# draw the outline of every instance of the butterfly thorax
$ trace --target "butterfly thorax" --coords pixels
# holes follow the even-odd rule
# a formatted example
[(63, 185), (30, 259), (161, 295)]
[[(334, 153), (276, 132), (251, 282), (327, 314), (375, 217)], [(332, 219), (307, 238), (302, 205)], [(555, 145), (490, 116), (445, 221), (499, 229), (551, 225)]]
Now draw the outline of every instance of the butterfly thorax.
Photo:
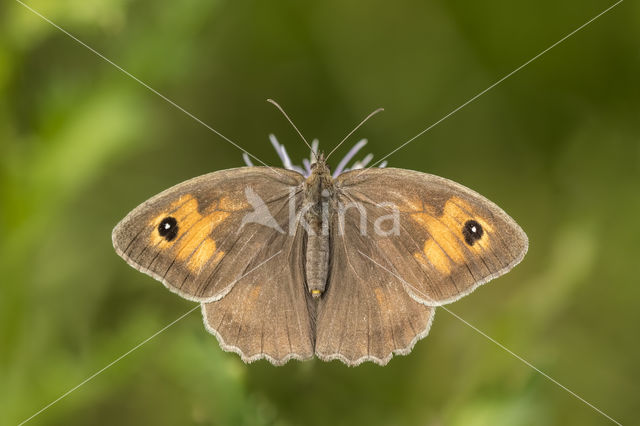
[(304, 184), (303, 219), (302, 223), (305, 233), (306, 247), (305, 254), (306, 260), (305, 277), (308, 290), (314, 298), (319, 298), (324, 292), (326, 287), (329, 267), (329, 258), (330, 236), (329, 230), (334, 201), (334, 185), (332, 176), (322, 153), (317, 162), (311, 165), (312, 173), (306, 180)]

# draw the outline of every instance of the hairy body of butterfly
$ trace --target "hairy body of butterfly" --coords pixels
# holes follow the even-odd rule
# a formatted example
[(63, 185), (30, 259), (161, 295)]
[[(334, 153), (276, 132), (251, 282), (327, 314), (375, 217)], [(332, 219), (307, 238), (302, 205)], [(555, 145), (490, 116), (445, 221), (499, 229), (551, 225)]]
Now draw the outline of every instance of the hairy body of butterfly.
[(303, 210), (306, 222), (305, 233), (306, 240), (305, 249), (305, 276), (308, 289), (314, 299), (320, 297), (325, 290), (328, 276), (330, 253), (330, 236), (329, 232), (330, 220), (336, 209), (336, 204), (332, 177), (323, 159), (314, 164), (312, 172), (304, 183), (304, 195)]
[(116, 252), (137, 269), (163, 282), (168, 288), (186, 298), (201, 303), (205, 327), (217, 337), (223, 349), (238, 353), (246, 363), (263, 358), (279, 366), (291, 359), (307, 359), (316, 356), (324, 360), (338, 359), (351, 366), (368, 360), (385, 365), (394, 354), (408, 354), (418, 340), (427, 335), (437, 306), (455, 301), (516, 265), (527, 252), (528, 240), (521, 228), (495, 204), (469, 189), (450, 180), (415, 171), (390, 168), (353, 169), (332, 177), (322, 156), (306, 172), (266, 167), (246, 167), (215, 172), (178, 184), (138, 206), (115, 227), (112, 238)]

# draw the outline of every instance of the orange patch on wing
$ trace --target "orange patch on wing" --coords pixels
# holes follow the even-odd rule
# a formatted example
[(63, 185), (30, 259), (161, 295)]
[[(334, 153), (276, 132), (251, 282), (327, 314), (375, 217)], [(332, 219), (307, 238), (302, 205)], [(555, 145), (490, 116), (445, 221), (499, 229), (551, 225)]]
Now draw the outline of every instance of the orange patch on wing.
[(463, 226), (468, 220), (476, 220), (482, 227), (484, 232), (483, 237), (478, 240), (471, 246), (465, 244), (467, 248), (477, 253), (484, 249), (488, 249), (490, 246), (490, 241), (489, 236), (493, 231), (493, 227), (485, 220), (480, 216), (475, 214), (471, 206), (465, 201), (457, 197), (452, 197), (445, 205), (445, 209), (444, 216), (449, 216), (451, 224), (455, 224), (459, 227)]
[[(465, 259), (465, 248), (477, 252), (490, 246), (488, 235), (494, 230), (484, 219), (476, 214), (467, 202), (457, 197), (453, 197), (446, 202), (441, 215), (437, 216), (428, 212), (411, 213), (411, 218), (426, 229), (431, 237), (425, 241), (423, 251), (414, 253), (415, 258), (426, 266), (430, 265), (443, 274), (450, 274), (452, 264), (462, 264)], [(462, 228), (467, 221), (474, 219), (484, 228), (484, 235), (471, 246), (465, 243)]]
[(430, 239), (425, 242), (423, 252), (414, 253), (414, 255), (418, 261), (424, 265), (433, 267), (442, 274), (449, 274), (451, 271), (452, 260), (447, 255), (441, 247), (432, 240)]
[(260, 294), (262, 289), (260, 284), (255, 284), (253, 288), (251, 290), (248, 296), (248, 302), (250, 303), (254, 303), (258, 298)]
[(205, 266), (211, 257), (215, 254), (217, 249), (215, 240), (211, 236), (212, 231), (231, 213), (219, 211), (214, 211), (204, 216), (198, 215), (197, 220), (189, 220), (187, 224), (188, 228), (184, 230), (185, 234), (183, 238), (176, 243), (176, 259), (183, 261), (187, 260), (187, 266), (192, 272), (197, 273)]
[(453, 197), (446, 202), (443, 216), (450, 216), (457, 220), (460, 224), (464, 224), (468, 220), (475, 220), (480, 223), (484, 230), (491, 232), (493, 231), (493, 227), (481, 217), (475, 214), (475, 213), (471, 206), (465, 201), (457, 197)]
[[(171, 246), (184, 231), (186, 223), (191, 223), (201, 217), (198, 211), (198, 202), (192, 195), (186, 195), (171, 204), (167, 210), (161, 213), (152, 219), (149, 224), (152, 228), (150, 239), (151, 244), (161, 249)], [(168, 216), (170, 216), (176, 219), (178, 226), (178, 235), (174, 240), (168, 241), (157, 232), (157, 228), (161, 221)]]
[[(231, 213), (221, 210), (222, 199), (219, 204), (214, 201), (202, 215), (198, 209), (198, 201), (191, 195), (185, 195), (173, 203), (163, 212), (152, 219), (149, 223), (153, 230), (150, 236), (150, 243), (162, 251), (170, 247), (175, 251), (176, 259), (180, 261), (187, 261), (186, 265), (192, 272), (197, 273), (210, 261), (211, 257), (215, 256), (211, 263), (215, 265), (219, 262), (225, 253), (217, 249), (216, 241), (211, 236), (212, 231), (221, 224)], [(178, 226), (178, 232), (174, 239), (168, 241), (158, 233), (157, 228), (161, 221), (168, 216), (175, 218)]]
[[(459, 236), (454, 232), (461, 227), (456, 224), (453, 227), (449, 220), (444, 216), (437, 218), (427, 213), (417, 213), (412, 215), (412, 218), (428, 230), (431, 237), (427, 242), (432, 242), (435, 247), (446, 254), (454, 263), (461, 263), (464, 259), (464, 254), (460, 243), (463, 242), (461, 230)], [(433, 250), (428, 251), (425, 245), (424, 254), (428, 257)], [(432, 248), (430, 243), (428, 248)]]
[(205, 264), (209, 261), (216, 251), (216, 244), (214, 240), (207, 238), (199, 246), (191, 256), (187, 262), (187, 266), (192, 272), (197, 273), (203, 268)]
[(380, 288), (375, 288), (374, 291), (375, 296), (377, 300), (378, 304), (383, 312), (387, 312), (389, 309), (385, 296), (383, 292)]

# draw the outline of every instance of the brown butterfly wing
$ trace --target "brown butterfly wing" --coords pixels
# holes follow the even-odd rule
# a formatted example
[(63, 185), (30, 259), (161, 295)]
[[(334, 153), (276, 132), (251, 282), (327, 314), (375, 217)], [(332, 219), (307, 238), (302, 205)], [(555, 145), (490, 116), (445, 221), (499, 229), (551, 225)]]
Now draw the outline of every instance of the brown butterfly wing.
[[(373, 168), (349, 172), (339, 176), (336, 183), (343, 204), (354, 203), (366, 210), (366, 240), (362, 243), (377, 246), (381, 254), (380, 262), (388, 268), (387, 276), (391, 277), (392, 273), (401, 278), (412, 297), (425, 304), (435, 306), (452, 302), (469, 293), (482, 284), (507, 272), (523, 259), (528, 247), (527, 236), (512, 218), (495, 204), (473, 191), (455, 182), (436, 176), (408, 170), (388, 168), (384, 169)], [(347, 209), (344, 221), (361, 224), (359, 212), (355, 209)], [(397, 232), (393, 232), (394, 216), (397, 220)]]
[(334, 214), (331, 229), (331, 259), (328, 283), (318, 307), (315, 353), (319, 358), (326, 361), (337, 359), (352, 367), (368, 360), (384, 366), (394, 354), (404, 355), (410, 352), (416, 342), (428, 334), (436, 309), (419, 303), (409, 296), (401, 279), (390, 274), (380, 267), (381, 263), (388, 266), (384, 253), (369, 237), (360, 233), (358, 219), (350, 214), (342, 221)]
[(291, 359), (307, 359), (313, 357), (313, 349), (311, 317), (307, 309), (303, 270), (302, 232), (298, 232), (295, 237), (287, 243), (286, 247), (277, 249), (270, 245), (263, 248), (269, 256), (266, 267), (259, 266), (234, 286), (228, 294), (218, 301), (202, 304), (205, 327), (218, 338), (220, 345), (224, 350), (238, 353), (246, 363), (265, 358), (275, 365), (281, 365)]
[(339, 359), (351, 366), (370, 360), (384, 365), (394, 354), (407, 354), (416, 342), (428, 333), (436, 306), (454, 301), (470, 292), (478, 286), (508, 271), (522, 259), (528, 247), (527, 237), (518, 225), (496, 205), (478, 194), (450, 180), (414, 171), (387, 168), (352, 171), (339, 176), (336, 181), (338, 208), (332, 220), (330, 272), (328, 286), (318, 308), (316, 355), (324, 360)]
[[(190, 300), (205, 302), (221, 299), (249, 271), (266, 260), (271, 253), (263, 248), (268, 246), (276, 250), (292, 246), (293, 237), (288, 233), (289, 198), (294, 197), (293, 206), (300, 206), (303, 176), (292, 171), (262, 167), (246, 167), (215, 172), (186, 181), (159, 194), (137, 207), (114, 228), (112, 236), (116, 252), (135, 268), (161, 281), (171, 290)], [(260, 213), (251, 202), (251, 191), (260, 195), (264, 201), (263, 217), (255, 217)], [(281, 227), (281, 231), (257, 222), (269, 220), (268, 215)], [(249, 213), (253, 213), (253, 221), (242, 222)]]
[(408, 354), (417, 341), (428, 334), (436, 309), (419, 303), (409, 296), (401, 280), (391, 275), (369, 259), (387, 264), (384, 254), (368, 237), (360, 234), (357, 221), (351, 215), (341, 224), (335, 216), (332, 222), (330, 272), (327, 287), (318, 307), (317, 330), (315, 352), (318, 357), (326, 361), (338, 359), (350, 366), (357, 365), (367, 360), (382, 365), (386, 364), (394, 354)]

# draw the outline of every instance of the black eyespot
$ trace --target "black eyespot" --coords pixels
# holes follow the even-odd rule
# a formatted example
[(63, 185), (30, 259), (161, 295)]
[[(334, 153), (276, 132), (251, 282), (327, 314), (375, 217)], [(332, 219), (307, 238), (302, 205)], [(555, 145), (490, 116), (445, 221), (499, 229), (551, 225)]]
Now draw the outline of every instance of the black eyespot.
[(178, 230), (177, 222), (175, 218), (171, 217), (165, 217), (160, 223), (158, 227), (158, 232), (160, 236), (164, 237), (166, 241), (170, 242), (177, 236)]
[(483, 229), (477, 221), (473, 220), (468, 220), (464, 225), (462, 231), (466, 243), (471, 246), (478, 240), (481, 239), (484, 233)]

